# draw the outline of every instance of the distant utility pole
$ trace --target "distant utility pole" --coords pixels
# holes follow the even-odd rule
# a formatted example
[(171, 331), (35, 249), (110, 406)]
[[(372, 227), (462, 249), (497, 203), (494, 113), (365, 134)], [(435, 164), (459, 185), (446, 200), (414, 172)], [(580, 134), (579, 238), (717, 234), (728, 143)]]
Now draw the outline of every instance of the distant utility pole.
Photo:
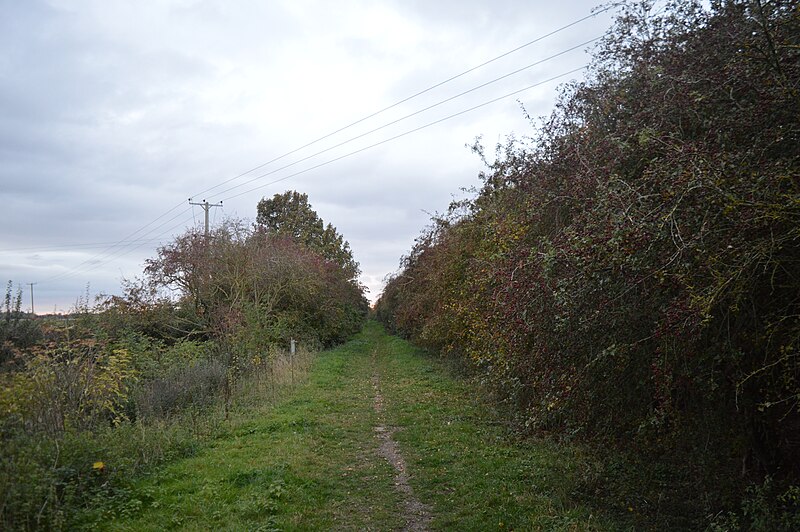
[(32, 282), (34, 283), (26, 283), (30, 286), (31, 294), (31, 314), (35, 314), (34, 307), (34, 291), (33, 286), (38, 283)]
[(222, 207), (222, 200), (217, 204), (209, 204), (206, 199), (201, 203), (196, 203), (191, 201), (191, 198), (189, 198), (189, 204), (194, 205), (201, 206), (204, 210), (205, 217), (204, 232), (205, 238), (208, 239), (209, 233), (209, 211), (211, 207)]

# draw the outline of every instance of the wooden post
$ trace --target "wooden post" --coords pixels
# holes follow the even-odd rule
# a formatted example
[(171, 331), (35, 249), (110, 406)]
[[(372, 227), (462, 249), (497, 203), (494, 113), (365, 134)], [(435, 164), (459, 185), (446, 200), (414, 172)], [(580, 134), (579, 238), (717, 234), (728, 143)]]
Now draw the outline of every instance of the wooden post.
[(296, 343), (294, 338), (290, 338), (290, 364), (291, 378), (292, 386), (294, 386), (294, 360), (296, 349)]

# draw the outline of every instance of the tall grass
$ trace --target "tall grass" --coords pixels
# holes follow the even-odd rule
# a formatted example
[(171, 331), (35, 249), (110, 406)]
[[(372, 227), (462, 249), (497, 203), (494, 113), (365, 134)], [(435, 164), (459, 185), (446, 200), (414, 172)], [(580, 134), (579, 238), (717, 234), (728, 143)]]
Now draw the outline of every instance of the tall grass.
[(76, 527), (75, 517), (83, 508), (94, 507), (94, 516), (128, 511), (127, 486), (132, 478), (165, 461), (195, 453), (202, 443), (226, 433), (245, 412), (267, 408), (306, 376), (314, 354), (300, 348), (294, 356), (274, 348), (263, 356), (227, 357), (228, 365), (218, 356), (210, 356), (142, 378), (125, 352), (63, 351), (40, 354), (23, 372), (1, 375), (0, 404), (0, 530), (59, 529)]

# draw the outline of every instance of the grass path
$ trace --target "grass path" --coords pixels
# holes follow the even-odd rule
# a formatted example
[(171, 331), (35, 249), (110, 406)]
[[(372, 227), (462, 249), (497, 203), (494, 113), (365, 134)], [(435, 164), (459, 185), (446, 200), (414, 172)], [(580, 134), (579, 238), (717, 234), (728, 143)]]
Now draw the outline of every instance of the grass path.
[(403, 341), (385, 334), (379, 325), (369, 322), (362, 333), (340, 348), (320, 354), (307, 382), (282, 403), (236, 426), (191, 457), (179, 460), (134, 483), (125, 516), (102, 523), (101, 528), (116, 530), (416, 530), (439, 529), (464, 530), (600, 530), (621, 528), (601, 519), (573, 500), (574, 478), (583, 460), (575, 450), (544, 443), (511, 444), (505, 431), (497, 426), (475, 397), (475, 391)]

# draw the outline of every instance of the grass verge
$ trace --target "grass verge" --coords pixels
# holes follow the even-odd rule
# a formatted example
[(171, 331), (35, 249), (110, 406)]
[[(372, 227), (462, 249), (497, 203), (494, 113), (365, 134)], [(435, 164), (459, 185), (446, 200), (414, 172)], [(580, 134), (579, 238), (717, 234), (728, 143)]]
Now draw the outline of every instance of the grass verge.
[(412, 471), (412, 484), (419, 497), (433, 506), (434, 518), (432, 525), (435, 529), (458, 530), (615, 530), (631, 528), (631, 520), (602, 514), (582, 503), (580, 491), (585, 474), (594, 467), (590, 457), (576, 445), (561, 445), (546, 439), (520, 441), (503, 425), (470, 383), (452, 377), (440, 361), (425, 356), (406, 342), (397, 338), (385, 338), (381, 343), (377, 355), (387, 416), (400, 428), (396, 436)]
[(372, 431), (374, 422), (368, 361), (371, 346), (362, 334), (343, 347), (320, 354), (307, 381), (290, 396), (272, 407), (252, 411), (250, 416), (234, 421), (228, 430), (206, 445), (191, 457), (177, 461), (132, 484), (128, 496), (109, 511), (101, 508), (86, 511), (83, 524), (113, 530), (215, 529), (228, 530), (339, 529), (393, 529), (400, 525), (394, 510), (398, 502), (392, 488), (392, 468), (374, 453)]
[[(228, 530), (395, 530), (407, 525), (402, 491), (397, 489), (395, 468), (381, 457), (376, 426), (387, 425), (405, 461), (409, 482), (416, 497), (429, 509), (432, 529), (463, 530), (616, 530), (630, 528), (629, 524), (601, 514), (582, 504), (575, 491), (590, 461), (577, 447), (556, 445), (545, 441), (515, 442), (504, 428), (499, 426), (468, 384), (451, 376), (438, 361), (426, 357), (403, 340), (387, 336), (379, 325), (371, 321), (350, 343), (319, 355), (306, 382), (280, 403), (232, 423), (230, 429), (199, 449), (193, 456), (173, 462), (156, 473), (133, 482), (111, 513), (96, 507), (85, 512), (83, 524), (113, 530), (213, 529)], [(376, 381), (381, 399), (380, 413), (375, 408)]]

